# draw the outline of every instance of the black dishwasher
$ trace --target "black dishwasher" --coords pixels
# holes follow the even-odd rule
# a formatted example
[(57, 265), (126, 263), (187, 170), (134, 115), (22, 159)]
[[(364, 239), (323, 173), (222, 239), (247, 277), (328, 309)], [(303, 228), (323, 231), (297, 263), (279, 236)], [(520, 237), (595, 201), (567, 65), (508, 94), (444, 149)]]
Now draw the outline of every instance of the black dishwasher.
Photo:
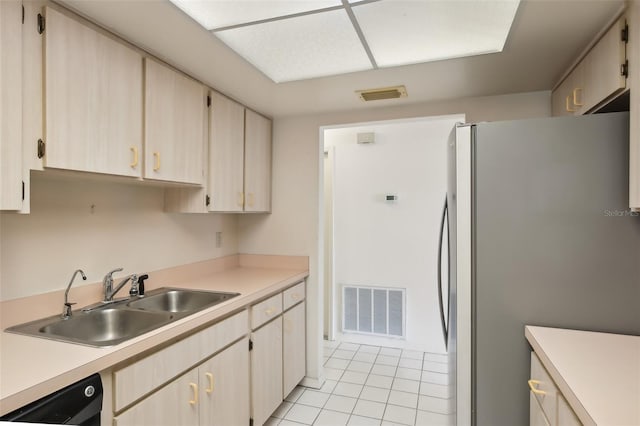
[(66, 387), (54, 393), (1, 417), (0, 421), (32, 423), (57, 424), (69, 424), (83, 426), (100, 426), (100, 414), (102, 406), (103, 390), (99, 374), (95, 374), (87, 378)]

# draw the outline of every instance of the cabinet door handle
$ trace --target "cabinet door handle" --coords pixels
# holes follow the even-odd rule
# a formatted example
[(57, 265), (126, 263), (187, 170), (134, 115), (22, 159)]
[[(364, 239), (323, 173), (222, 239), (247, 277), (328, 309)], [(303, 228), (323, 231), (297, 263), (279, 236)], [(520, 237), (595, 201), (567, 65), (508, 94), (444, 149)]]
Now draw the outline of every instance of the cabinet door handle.
[(244, 205), (244, 193), (242, 192), (238, 192), (237, 195), (237, 202), (238, 206), (243, 207)]
[(130, 148), (133, 154), (133, 159), (130, 165), (131, 168), (135, 168), (138, 164), (139, 159), (138, 156), (138, 148), (134, 146), (133, 146)]
[(528, 380), (528, 384), (530, 388), (530, 389), (534, 394), (541, 395), (546, 395), (546, 392), (538, 389), (535, 386), (540, 384), (540, 381), (536, 380)]
[(253, 193), (249, 193), (248, 196), (248, 203), (249, 207), (253, 207), (254, 203), (254, 195)]
[(208, 372), (204, 374), (207, 378), (209, 383), (209, 387), (204, 390), (209, 394), (213, 392), (214, 388), (214, 378), (212, 373)]
[(189, 403), (190, 405), (194, 405), (198, 403), (198, 385), (194, 383), (189, 383), (190, 388), (192, 389), (193, 395), (193, 399), (189, 400)]
[(160, 154), (159, 152), (154, 152), (153, 154), (154, 160), (154, 164), (153, 171), (158, 171), (160, 168), (161, 167)]
[(571, 95), (568, 95), (566, 98), (566, 103), (565, 101), (566, 107), (566, 111), (569, 112), (576, 112), (576, 110), (571, 108), (570, 107), (570, 101)]
[(573, 91), (573, 104), (576, 106), (583, 106), (583, 105), (582, 101), (578, 102), (578, 91), (580, 94), (580, 101), (582, 97), (582, 88), (574, 88)]

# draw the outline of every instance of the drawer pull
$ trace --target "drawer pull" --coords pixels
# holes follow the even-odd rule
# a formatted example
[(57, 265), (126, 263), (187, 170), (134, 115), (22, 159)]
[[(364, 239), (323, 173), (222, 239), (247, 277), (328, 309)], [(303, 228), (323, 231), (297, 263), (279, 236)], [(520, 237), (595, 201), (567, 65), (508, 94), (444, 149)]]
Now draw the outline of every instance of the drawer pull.
[(578, 98), (578, 91), (580, 94), (580, 100), (582, 97), (582, 88), (574, 88), (573, 91), (573, 104), (576, 106), (583, 106), (583, 104), (581, 100), (579, 103)]
[(138, 156), (138, 148), (134, 146), (133, 146), (130, 148), (133, 154), (133, 159), (130, 165), (131, 168), (135, 168), (138, 164), (139, 159)]
[(209, 385), (209, 387), (204, 390), (209, 394), (213, 392), (214, 388), (214, 378), (212, 373), (207, 372), (205, 375), (208, 379)]
[(198, 403), (198, 385), (194, 383), (189, 383), (190, 388), (191, 387), (193, 394), (193, 399), (191, 400), (189, 400), (189, 404), (192, 405), (194, 405)]
[(291, 296), (291, 297), (294, 301), (299, 299), (300, 297), (301, 296), (297, 293), (293, 293)]
[(540, 381), (536, 380), (528, 380), (528, 384), (530, 388), (530, 389), (534, 394), (541, 395), (546, 395), (546, 392), (541, 390), (537, 389), (535, 385), (539, 385), (540, 383)]
[(265, 310), (265, 314), (269, 316), (273, 314), (274, 313), (274, 309), (273, 308), (269, 308)]
[(160, 157), (160, 153), (158, 152), (154, 152), (153, 154), (154, 160), (155, 158), (154, 164), (153, 171), (157, 171), (159, 170), (161, 166)]

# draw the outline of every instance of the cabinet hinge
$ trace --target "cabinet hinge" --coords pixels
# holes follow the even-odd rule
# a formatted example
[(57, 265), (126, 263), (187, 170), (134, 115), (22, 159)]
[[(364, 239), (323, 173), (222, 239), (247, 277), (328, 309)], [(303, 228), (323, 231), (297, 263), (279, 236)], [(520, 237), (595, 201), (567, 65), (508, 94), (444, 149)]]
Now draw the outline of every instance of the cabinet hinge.
[(209, 206), (210, 204), (210, 197), (211, 196), (207, 195), (206, 194), (205, 201), (206, 206)]
[(254, 420), (253, 422), (253, 418), (250, 418), (249, 425), (249, 426), (253, 426)]
[(26, 200), (25, 199), (25, 183), (26, 182), (22, 181), (22, 201)]
[(621, 41), (625, 43), (625, 44), (628, 43), (629, 35), (629, 31), (628, 24), (625, 24), (625, 26), (621, 31)]
[(621, 65), (621, 75), (625, 77), (628, 77), (629, 73), (629, 65), (628, 60), (624, 60), (626, 61), (622, 64)]
[(22, 6), (22, 24), (24, 24), (25, 18), (25, 9), (23, 4)]
[(249, 351), (252, 351), (253, 349), (253, 341), (251, 340), (249, 340)]
[(44, 16), (41, 15), (43, 14), (38, 14), (37, 17), (37, 29), (39, 34), (43, 34), (45, 30), (45, 20)]
[(37, 155), (39, 159), (43, 158), (45, 156), (46, 150), (46, 146), (45, 142), (41, 139), (38, 139), (37, 144)]
[(210, 107), (211, 105), (211, 96), (208, 95), (207, 98), (207, 107)]

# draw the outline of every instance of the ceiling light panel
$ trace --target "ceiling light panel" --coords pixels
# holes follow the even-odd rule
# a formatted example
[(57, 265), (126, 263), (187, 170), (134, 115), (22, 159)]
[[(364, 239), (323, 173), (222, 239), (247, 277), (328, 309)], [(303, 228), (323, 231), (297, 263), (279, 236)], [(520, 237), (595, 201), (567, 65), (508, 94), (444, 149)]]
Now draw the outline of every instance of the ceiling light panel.
[(378, 66), (386, 67), (426, 62), (502, 51), (518, 7), (519, 0), (428, 0), (421, 1), (401, 0), (385, 0), (377, 2), (353, 5), (352, 9), (360, 26)]
[(232, 49), (277, 83), (372, 69), (372, 65), (345, 10), (341, 9), (232, 29), (213, 33)]
[(278, 1), (252, 0), (169, 0), (204, 27), (209, 30), (269, 19), (331, 7), (342, 5), (341, 0), (282, 0)]

